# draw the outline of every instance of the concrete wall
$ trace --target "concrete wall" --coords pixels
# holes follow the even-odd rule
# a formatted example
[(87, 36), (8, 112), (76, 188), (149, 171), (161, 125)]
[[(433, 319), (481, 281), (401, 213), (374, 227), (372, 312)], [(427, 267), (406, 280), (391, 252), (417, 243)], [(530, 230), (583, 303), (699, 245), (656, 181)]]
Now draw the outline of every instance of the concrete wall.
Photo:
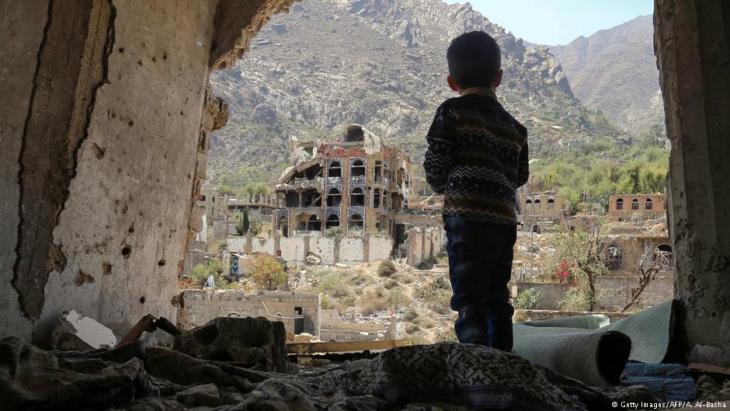
[[(594, 311), (620, 311), (631, 300), (631, 289), (638, 287), (638, 277), (632, 276), (601, 276), (596, 279), (597, 296)], [(541, 296), (538, 306), (534, 309), (545, 310), (559, 310), (561, 301), (571, 285), (554, 283), (519, 283), (515, 283), (517, 292), (527, 289), (536, 289), (540, 291)], [(649, 307), (673, 298), (674, 293), (673, 278), (669, 276), (659, 276), (647, 286), (636, 305), (631, 309)]]
[(293, 335), (295, 318), (295, 307), (301, 307), (304, 318), (304, 332), (319, 336), (320, 301), (319, 294), (310, 293), (270, 292), (254, 295), (246, 295), (241, 291), (184, 290), (182, 294), (183, 306), (180, 311), (179, 324), (183, 328), (188, 329), (202, 325), (215, 318), (223, 316), (244, 317), (264, 317), (274, 321), (283, 321), (290, 340)]
[(205, 172), (207, 132), (226, 122), (219, 114), (223, 104), (205, 93), (210, 65), (225, 66), (242, 53), (248, 40), (270, 15), (292, 2), (279, 0), (192, 2), (181, 8), (175, 2), (119, 1), (8, 1), (0, 2), (0, 100), (1, 191), (0, 288), (0, 336), (17, 335), (27, 338), (33, 333), (42, 341), (61, 311), (72, 309), (101, 321), (120, 335), (145, 314), (175, 318), (177, 309), (172, 303), (188, 240), (200, 224), (200, 212), (195, 210), (195, 200)]
[(304, 237), (280, 237), (279, 241), (280, 243), (281, 257), (288, 262), (303, 262), (306, 256), (305, 243)]
[(269, 254), (276, 255), (275, 246), (275, 242), (273, 238), (267, 237), (254, 237), (250, 239), (251, 249), (252, 252), (260, 252)]
[(317, 238), (310, 239), (310, 252), (311, 252), (320, 257), (322, 264), (333, 264), (336, 262), (335, 255), (335, 249), (336, 243), (335, 238), (331, 237), (319, 237)]
[(339, 261), (346, 263), (364, 262), (363, 241), (362, 237), (343, 237), (340, 242), (339, 247)]
[(390, 258), (391, 253), (393, 246), (393, 240), (387, 237), (371, 236), (368, 238), (369, 244), (369, 261), (385, 260)]

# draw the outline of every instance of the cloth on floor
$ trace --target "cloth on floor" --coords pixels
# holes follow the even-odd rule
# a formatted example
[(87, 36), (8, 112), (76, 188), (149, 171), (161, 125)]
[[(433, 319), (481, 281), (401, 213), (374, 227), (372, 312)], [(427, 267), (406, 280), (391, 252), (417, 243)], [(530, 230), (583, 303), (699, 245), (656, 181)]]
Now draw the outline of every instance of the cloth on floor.
[(697, 395), (697, 386), (689, 371), (688, 367), (682, 364), (648, 364), (636, 362), (627, 363), (620, 382), (624, 385), (642, 385), (646, 387), (658, 398), (667, 401), (690, 401), (695, 399)]
[(591, 315), (568, 318), (520, 323), (513, 325), (514, 341), (513, 352), (531, 361), (591, 385), (602, 386), (618, 383), (625, 364), (629, 360), (651, 363), (659, 363), (676, 357), (671, 343), (674, 330), (674, 320), (678, 302), (671, 300), (639, 312), (612, 324), (605, 325), (608, 319), (598, 315)]
[(606, 331), (575, 328), (549, 327), (535, 327), (516, 324), (513, 328), (515, 333), (513, 352), (535, 363), (549, 368), (557, 372), (579, 380), (587, 384), (597, 386), (604, 386), (618, 384), (624, 365), (628, 359), (631, 348), (631, 340), (624, 334), (614, 331)]
[(651, 392), (641, 387), (623, 387), (606, 391), (591, 387), (533, 364), (513, 354), (482, 346), (451, 343), (396, 348), (382, 353), (370, 360), (358, 360), (327, 370), (296, 375), (252, 370), (229, 363), (194, 358), (182, 353), (162, 348), (149, 348), (143, 352), (144, 362), (137, 357), (119, 363), (103, 359), (66, 356), (60, 358), (53, 353), (41, 350), (16, 338), (0, 340), (0, 395), (3, 399), (3, 410), (26, 410), (103, 409), (107, 408), (135, 410), (162, 409), (185, 409), (199, 406), (214, 407), (218, 410), (249, 410), (256, 409), (291, 410), (320, 409), (358, 409), (362, 410), (404, 408), (411, 404), (446, 404), (471, 408), (538, 410), (609, 410), (611, 400), (652, 401)]

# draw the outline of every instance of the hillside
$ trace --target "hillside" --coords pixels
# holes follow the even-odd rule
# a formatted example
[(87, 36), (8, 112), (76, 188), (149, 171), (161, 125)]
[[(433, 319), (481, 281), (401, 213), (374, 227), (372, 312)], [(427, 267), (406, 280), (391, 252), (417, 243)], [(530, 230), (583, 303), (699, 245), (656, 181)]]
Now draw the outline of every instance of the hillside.
[(569, 79), (574, 94), (589, 108), (602, 110), (608, 118), (620, 126), (636, 133), (644, 131), (657, 124), (663, 126), (663, 103), (658, 80), (659, 73), (656, 64), (653, 47), (653, 25), (652, 16), (642, 16), (610, 29), (600, 31), (586, 38), (582, 36), (564, 46), (551, 47), (550, 51), (557, 57)]
[(209, 173), (214, 179), (222, 174), (265, 169), (264, 176), (271, 179), (287, 163), (286, 146), (290, 135), (302, 138), (334, 138), (348, 122), (361, 123), (393, 144), (401, 145), (418, 162), (425, 151), (424, 137), (438, 103), (453, 95), (445, 84), (446, 71), (445, 52), (450, 39), (465, 31), (485, 30), (497, 39), (503, 51), (504, 85), (498, 93), (505, 107), (529, 128), (532, 157), (558, 152), (563, 147), (598, 136), (614, 138), (618, 132), (604, 119), (588, 112), (573, 95), (565, 74), (555, 58), (545, 47), (526, 48), (521, 41), (467, 5), (447, 5), (439, 0), (311, 0), (293, 5), (289, 14), (277, 15), (254, 39), (252, 48), (234, 68), (216, 73), (210, 78), (214, 91), (229, 102), (231, 114), (228, 125), (212, 136)]

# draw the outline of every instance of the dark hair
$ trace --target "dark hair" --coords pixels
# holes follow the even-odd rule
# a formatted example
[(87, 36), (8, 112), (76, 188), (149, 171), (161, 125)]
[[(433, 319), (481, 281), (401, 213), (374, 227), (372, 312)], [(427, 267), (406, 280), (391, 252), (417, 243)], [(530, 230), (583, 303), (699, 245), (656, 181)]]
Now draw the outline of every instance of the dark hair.
[(463, 34), (452, 40), (447, 52), (447, 57), (449, 73), (456, 83), (462, 88), (475, 87), (490, 87), (501, 67), (501, 58), (499, 46), (495, 40), (488, 34), (482, 31), (471, 31)]

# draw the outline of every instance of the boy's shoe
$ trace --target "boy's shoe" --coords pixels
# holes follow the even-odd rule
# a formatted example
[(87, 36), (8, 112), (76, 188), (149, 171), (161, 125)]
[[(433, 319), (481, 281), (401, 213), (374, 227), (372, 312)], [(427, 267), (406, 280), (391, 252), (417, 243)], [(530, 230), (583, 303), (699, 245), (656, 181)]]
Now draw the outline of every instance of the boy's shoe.
[(458, 311), (459, 315), (455, 323), (455, 332), (460, 343), (469, 343), (474, 344), (487, 345), (487, 320), (480, 315), (477, 310), (471, 307), (466, 307)]

